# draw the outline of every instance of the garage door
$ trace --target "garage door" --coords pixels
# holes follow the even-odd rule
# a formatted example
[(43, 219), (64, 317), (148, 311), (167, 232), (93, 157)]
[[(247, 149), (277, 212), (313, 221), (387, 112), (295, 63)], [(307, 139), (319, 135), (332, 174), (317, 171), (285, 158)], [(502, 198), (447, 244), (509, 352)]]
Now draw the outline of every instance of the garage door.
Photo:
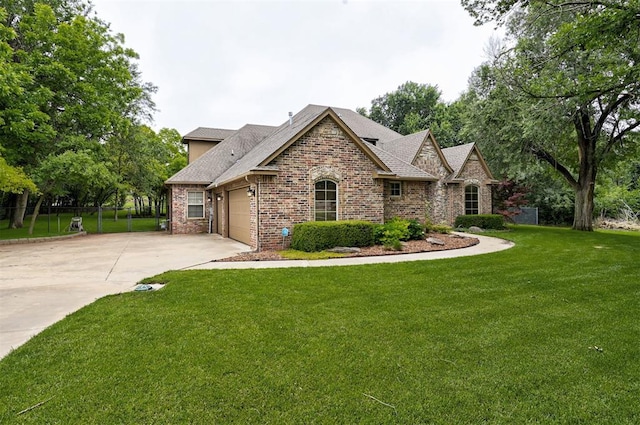
[(229, 237), (236, 240), (244, 243), (250, 245), (250, 199), (247, 195), (246, 189), (237, 189), (229, 192)]

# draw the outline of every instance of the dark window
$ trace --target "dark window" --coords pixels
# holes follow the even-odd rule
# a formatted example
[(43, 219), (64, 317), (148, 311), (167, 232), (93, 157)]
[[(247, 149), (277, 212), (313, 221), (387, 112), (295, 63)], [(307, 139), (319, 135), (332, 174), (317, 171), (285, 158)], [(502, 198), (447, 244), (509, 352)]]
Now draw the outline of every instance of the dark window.
[(474, 215), (479, 214), (479, 190), (477, 186), (471, 186), (466, 186), (465, 191), (465, 215)]
[(335, 182), (328, 180), (317, 181), (315, 185), (315, 221), (333, 221), (337, 220), (337, 186)]
[(393, 197), (400, 197), (402, 193), (401, 186), (402, 188), (401, 182), (390, 182), (390, 195)]

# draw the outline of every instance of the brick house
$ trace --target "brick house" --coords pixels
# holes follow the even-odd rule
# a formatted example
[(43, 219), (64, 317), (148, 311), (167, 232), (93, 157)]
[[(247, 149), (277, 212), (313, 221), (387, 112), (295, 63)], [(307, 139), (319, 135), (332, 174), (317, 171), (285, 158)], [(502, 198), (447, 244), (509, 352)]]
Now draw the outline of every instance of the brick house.
[(359, 219), (382, 223), (396, 216), (423, 221), (427, 216), (435, 223), (452, 223), (458, 215), (491, 213), (491, 186), (495, 181), (475, 143), (441, 149), (429, 130), (403, 136), (351, 110), (314, 105), (309, 105), (279, 127), (246, 125), (238, 130), (198, 128), (182, 138), (189, 147), (189, 165), (166, 181), (169, 191), (169, 229), (171, 233), (216, 233), (245, 243), (257, 250), (282, 248), (284, 227), (291, 231), (294, 224), (312, 220), (338, 220)]

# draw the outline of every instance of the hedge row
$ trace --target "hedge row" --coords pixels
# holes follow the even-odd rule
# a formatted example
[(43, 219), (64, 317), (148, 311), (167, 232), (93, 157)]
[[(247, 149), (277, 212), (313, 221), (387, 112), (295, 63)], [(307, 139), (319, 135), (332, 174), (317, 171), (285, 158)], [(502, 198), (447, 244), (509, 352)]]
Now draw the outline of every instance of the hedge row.
[(344, 220), (346, 221), (306, 222), (294, 225), (291, 247), (293, 249), (308, 252), (317, 252), (339, 246), (352, 247), (359, 247), (372, 246), (374, 243), (374, 224), (366, 221), (350, 220)]
[(469, 228), (470, 227), (475, 226), (479, 227), (483, 229), (491, 229), (500, 230), (505, 228), (504, 217), (498, 214), (487, 214), (485, 215), (462, 215), (457, 217), (455, 221), (455, 227)]

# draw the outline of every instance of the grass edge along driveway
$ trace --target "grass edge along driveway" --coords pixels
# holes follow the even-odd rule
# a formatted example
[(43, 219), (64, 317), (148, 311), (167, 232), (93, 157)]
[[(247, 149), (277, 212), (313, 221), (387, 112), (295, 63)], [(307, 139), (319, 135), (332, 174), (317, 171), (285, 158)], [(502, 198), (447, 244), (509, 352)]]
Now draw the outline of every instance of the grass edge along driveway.
[(170, 272), (149, 279), (168, 283), (164, 290), (148, 293), (129, 293), (103, 298), (48, 329), (0, 361), (0, 423), (432, 423), (604, 423), (631, 424), (640, 422), (640, 282), (640, 234), (625, 232), (579, 233), (565, 229), (519, 226), (502, 236), (516, 241), (516, 248), (493, 254), (446, 260), (333, 268)]

